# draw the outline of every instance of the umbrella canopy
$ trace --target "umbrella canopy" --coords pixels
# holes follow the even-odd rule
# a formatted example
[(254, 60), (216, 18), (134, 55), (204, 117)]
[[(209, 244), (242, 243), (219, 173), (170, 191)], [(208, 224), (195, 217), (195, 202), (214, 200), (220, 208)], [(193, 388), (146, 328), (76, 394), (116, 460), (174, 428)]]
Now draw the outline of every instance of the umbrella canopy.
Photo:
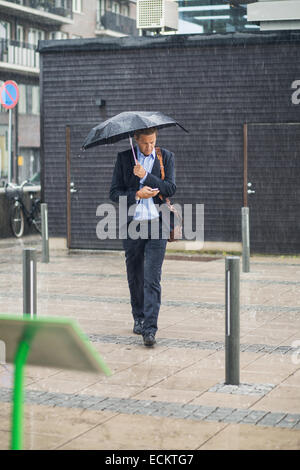
[(82, 147), (84, 150), (98, 145), (111, 144), (134, 135), (135, 131), (153, 127), (159, 128), (163, 128), (177, 125), (186, 132), (189, 132), (171, 117), (167, 116), (160, 112), (128, 111), (130, 112), (123, 112), (105, 121), (92, 129), (85, 140)]

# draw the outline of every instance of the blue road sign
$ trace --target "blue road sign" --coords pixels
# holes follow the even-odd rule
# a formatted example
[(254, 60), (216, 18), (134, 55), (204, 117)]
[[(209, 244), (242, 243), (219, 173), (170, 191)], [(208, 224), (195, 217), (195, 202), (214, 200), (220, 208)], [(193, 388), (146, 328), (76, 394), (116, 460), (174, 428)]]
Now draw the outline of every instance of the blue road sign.
[(17, 105), (19, 98), (19, 89), (17, 84), (13, 81), (10, 80), (5, 82), (2, 86), (0, 90), (0, 101), (4, 108), (8, 109), (12, 109)]

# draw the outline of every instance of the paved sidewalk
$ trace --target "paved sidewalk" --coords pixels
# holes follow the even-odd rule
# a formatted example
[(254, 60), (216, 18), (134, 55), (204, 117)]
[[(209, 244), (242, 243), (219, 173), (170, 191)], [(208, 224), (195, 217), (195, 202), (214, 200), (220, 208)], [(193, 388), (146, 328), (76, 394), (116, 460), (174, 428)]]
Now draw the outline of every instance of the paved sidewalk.
[[(38, 263), (38, 315), (68, 317), (76, 320), (113, 372), (111, 377), (36, 367), (26, 367), (25, 445), (26, 449), (222, 449), (300, 449), (300, 257), (251, 257), (251, 273), (241, 273), (241, 357), (240, 387), (224, 386), (225, 372), (225, 310), (224, 259), (201, 261), (166, 259), (163, 267), (162, 298), (157, 345), (153, 348), (144, 348), (141, 337), (133, 334), (123, 252), (50, 252), (50, 264)], [(22, 315), (22, 249), (25, 245), (40, 248), (41, 244), (37, 236), (22, 240), (0, 240), (0, 313)], [(9, 449), (12, 376), (12, 365), (0, 365), (0, 449)]]

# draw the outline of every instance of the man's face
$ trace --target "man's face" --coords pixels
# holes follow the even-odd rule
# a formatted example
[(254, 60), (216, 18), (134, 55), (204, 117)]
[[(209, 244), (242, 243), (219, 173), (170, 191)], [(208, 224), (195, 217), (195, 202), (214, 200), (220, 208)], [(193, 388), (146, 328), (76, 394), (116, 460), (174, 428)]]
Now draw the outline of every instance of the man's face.
[(138, 139), (136, 137), (136, 141), (140, 150), (145, 156), (149, 156), (152, 152), (156, 144), (156, 140), (157, 138), (156, 133), (154, 133), (150, 135), (146, 135), (142, 134)]

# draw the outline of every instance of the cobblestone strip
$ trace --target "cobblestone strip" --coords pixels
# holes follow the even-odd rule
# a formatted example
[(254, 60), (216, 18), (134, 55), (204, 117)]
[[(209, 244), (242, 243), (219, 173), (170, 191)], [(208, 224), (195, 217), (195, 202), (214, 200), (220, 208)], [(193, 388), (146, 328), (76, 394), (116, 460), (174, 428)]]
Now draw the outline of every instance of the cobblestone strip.
[[(184, 404), (126, 398), (109, 397), (60, 393), (53, 393), (30, 390), (26, 392), (26, 403), (31, 404), (49, 406), (53, 406), (68, 408), (78, 408), (90, 410), (105, 411), (112, 411), (117, 413), (132, 414), (175, 418), (202, 421), (249, 424), (270, 427), (276, 427), (294, 429), (300, 429), (300, 414), (292, 414), (281, 412), (272, 412), (260, 410), (254, 410), (236, 409), (225, 407), (219, 407)], [(12, 389), (4, 388), (0, 388), (0, 403), (7, 403), (11, 401)]]
[[(216, 350), (214, 351), (224, 350), (224, 342), (214, 341), (199, 341), (168, 338), (157, 338), (157, 345), (162, 346), (181, 348), (193, 349)], [(290, 346), (281, 346), (261, 344), (240, 344), (240, 352), (268, 353), (271, 354), (290, 354), (298, 350), (297, 348)], [(109, 343), (113, 344), (136, 345), (141, 344), (141, 338), (136, 336), (107, 335), (89, 334), (88, 337), (91, 342), (96, 343)]]

